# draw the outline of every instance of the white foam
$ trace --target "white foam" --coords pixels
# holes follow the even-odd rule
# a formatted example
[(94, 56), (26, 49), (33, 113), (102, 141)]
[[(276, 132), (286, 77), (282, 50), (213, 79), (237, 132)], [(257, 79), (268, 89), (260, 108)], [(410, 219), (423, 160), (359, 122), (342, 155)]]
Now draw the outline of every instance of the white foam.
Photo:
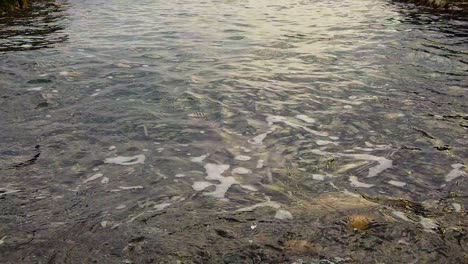
[(461, 170), (461, 169), (465, 167), (464, 165), (460, 163), (455, 163), (457, 164), (452, 164), (451, 167), (453, 168), (445, 177), (445, 181), (448, 182), (449, 182), (461, 176), (465, 176), (466, 174), (465, 172)]
[(369, 169), (368, 176), (366, 177), (372, 177), (376, 176), (385, 170), (392, 167), (392, 160), (390, 160), (384, 157), (375, 156), (367, 154), (354, 154), (336, 153), (332, 153), (323, 151), (321, 150), (315, 149), (311, 152), (320, 155), (327, 155), (343, 157), (348, 157), (360, 160), (374, 161), (378, 162), (378, 165), (374, 166)]
[(200, 182), (195, 182), (192, 184), (192, 188), (196, 191), (201, 191), (215, 184), (209, 182), (203, 181), (198, 181)]
[(171, 205), (171, 203), (168, 203), (167, 202), (163, 203), (154, 205), (154, 209), (156, 209), (156, 211), (160, 211), (163, 210)]
[(322, 136), (325, 137), (329, 135), (328, 132), (322, 131), (318, 131), (314, 130), (302, 125), (294, 123), (290, 121), (284, 120), (283, 123), (290, 126), (294, 128), (300, 128), (310, 133), (318, 136)]
[(223, 198), (226, 196), (225, 195), (231, 186), (235, 184), (240, 184), (232, 177), (223, 177), (220, 179), (218, 180), (222, 183), (216, 185), (215, 184), (216, 188), (214, 191), (205, 193), (204, 195), (213, 196), (211, 197), (219, 198)]
[(118, 187), (122, 190), (133, 190), (142, 189), (145, 187), (141, 186), (120, 186)]
[(249, 153), (251, 152), (251, 150), (245, 147), (240, 147), (244, 152)]
[(265, 139), (267, 135), (273, 132), (273, 130), (271, 130), (265, 133), (260, 134), (249, 140), (247, 141), (251, 144), (256, 145), (261, 145), (263, 144), (263, 140)]
[(324, 180), (326, 176), (324, 175), (316, 174), (312, 174), (312, 178), (315, 180), (322, 181)]
[(109, 183), (109, 178), (107, 177), (103, 177), (101, 181), (101, 184), (105, 184)]
[(302, 115), (296, 115), (296, 118), (310, 124), (312, 124), (316, 122), (316, 120), (307, 116), (308, 115), (304, 115), (300, 114)]
[(461, 212), (462, 207), (461, 206), (460, 204), (456, 203), (452, 203), (452, 207), (454, 208), (455, 212)]
[(217, 198), (224, 198), (226, 193), (233, 184), (239, 184), (234, 177), (225, 177), (221, 175), (231, 167), (229, 165), (221, 164), (220, 165), (216, 164), (208, 163), (204, 166), (207, 173), (206, 180), (219, 181), (219, 184), (214, 184), (207, 182), (195, 182), (192, 186), (193, 189), (197, 191), (201, 191), (210, 186), (214, 185), (216, 189), (214, 191), (205, 193), (203, 194)]
[(243, 175), (252, 173), (253, 172), (249, 169), (242, 167), (237, 167), (232, 170), (233, 175), (234, 174), (236, 174)]
[(114, 209), (118, 209), (118, 210), (126, 208), (126, 205), (122, 205), (124, 204), (118, 206)]
[(275, 215), (274, 217), (281, 220), (286, 220), (293, 219), (293, 215), (288, 211), (282, 209), (278, 209), (280, 210), (277, 210)]
[(116, 66), (122, 68), (130, 68), (133, 66), (123, 63), (117, 63)]
[(193, 162), (200, 163), (201, 163), (207, 158), (209, 154), (207, 154), (197, 157), (193, 157), (189, 159)]
[(251, 158), (250, 156), (242, 155), (237, 155), (236, 157), (235, 155), (235, 159), (241, 161), (247, 161), (251, 159)]
[(185, 176), (187, 175), (183, 174), (179, 173), (181, 174), (176, 174), (175, 177), (178, 178), (187, 177)]
[(8, 194), (19, 192), (20, 190), (9, 189), (5, 188), (0, 188), (0, 197), (1, 197)]
[[(300, 124), (290, 121), (288, 121), (286, 117), (274, 115), (269, 115), (266, 117), (266, 121), (268, 125), (271, 129), (265, 133), (257, 135), (257, 136), (249, 140), (248, 142), (255, 145), (262, 145), (263, 140), (265, 139), (268, 134), (274, 131), (274, 129), (273, 125), (276, 123), (282, 122), (283, 123), (294, 128), (299, 128), (304, 130), (312, 134), (319, 136), (328, 136), (328, 132), (318, 131), (314, 130)], [(308, 117), (307, 117), (303, 115), (297, 115), (303, 118), (301, 119), (296, 116), (296, 118), (303, 120), (301, 121), (309, 120), (307, 121), (312, 121), (312, 119), (308, 119)], [(306, 117), (305, 120), (304, 119), (304, 117)]]
[(287, 119), (285, 118), (287, 117), (279, 116), (270, 116), (272, 115), (268, 116), (267, 115), (266, 119), (268, 126), (272, 127), (274, 123), (281, 122)]
[(42, 87), (35, 87), (31, 88), (28, 88), (27, 91), (40, 91), (44, 88)]
[(406, 186), (406, 183), (398, 181), (391, 180), (387, 182), (390, 184), (398, 187), (402, 187)]
[(104, 176), (102, 173), (97, 173), (93, 175), (84, 180), (83, 183), (87, 183), (87, 182), (95, 180)]
[(321, 146), (324, 145), (332, 144), (334, 145), (338, 145), (338, 143), (332, 141), (322, 140), (316, 140), (316, 144)]
[(359, 105), (363, 103), (359, 101), (352, 101), (336, 98), (329, 97), (323, 96), (315, 96), (318, 98), (326, 99), (331, 100), (333, 101), (342, 103), (352, 105)]
[(128, 157), (122, 156), (118, 156), (113, 158), (109, 158), (105, 159), (105, 163), (121, 165), (129, 166), (130, 165), (140, 164), (144, 163), (145, 159), (146, 159), (145, 155), (141, 154), (139, 155), (137, 155)]
[(351, 192), (346, 189), (344, 189), (343, 194), (353, 197), (361, 198), (359, 197), (361, 197), (360, 195), (353, 192)]
[(414, 222), (414, 221), (408, 218), (405, 213), (398, 211), (392, 211), (392, 214), (397, 217), (403, 220), (410, 222)]
[(247, 190), (255, 192), (259, 190), (253, 186), (249, 185), (241, 185), (242, 188)]
[(263, 159), (259, 159), (257, 162), (256, 168), (259, 169), (260, 169), (264, 167), (264, 160)]
[[(375, 150), (374, 148), (365, 148), (357, 147), (353, 149), (358, 150), (369, 152), (371, 152)], [(349, 152), (353, 152), (353, 150), (348, 150)]]
[(279, 209), (280, 208), (280, 204), (276, 202), (270, 201), (268, 198), (268, 201), (262, 203), (258, 203), (251, 206), (246, 207), (235, 210), (235, 212), (246, 212), (253, 211), (257, 208), (262, 207), (271, 207), (275, 209)]
[(434, 232), (434, 230), (437, 230), (439, 226), (437, 222), (434, 220), (429, 218), (425, 218), (425, 217), (420, 216), (419, 215), (420, 219), (419, 223), (423, 226), (425, 231), (430, 232)]
[(370, 188), (374, 186), (373, 184), (367, 184), (359, 181), (357, 177), (355, 176), (350, 176), (349, 179), (351, 186), (361, 188)]
[(206, 179), (211, 180), (219, 180), (223, 178), (222, 173), (223, 173), (231, 167), (228, 165), (222, 164), (218, 165), (218, 164), (207, 163), (204, 167), (208, 175), (207, 175)]

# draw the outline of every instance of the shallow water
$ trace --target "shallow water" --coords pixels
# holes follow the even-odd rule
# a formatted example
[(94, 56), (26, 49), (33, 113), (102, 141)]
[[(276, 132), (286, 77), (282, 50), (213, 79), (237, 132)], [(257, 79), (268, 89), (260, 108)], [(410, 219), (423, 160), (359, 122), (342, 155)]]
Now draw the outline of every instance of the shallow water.
[[(169, 245), (185, 241), (182, 235), (171, 240), (167, 236), (223, 215), (255, 212), (255, 216), (246, 216), (246, 230), (250, 231), (253, 219), (272, 222), (271, 229), (288, 230), (284, 225), (299, 226), (316, 220), (302, 214), (311, 208), (304, 205), (330, 193), (352, 198), (364, 194), (370, 197), (400, 198), (437, 207), (453, 207), (454, 215), (438, 215), (440, 224), (466, 234), (467, 174), (468, 19), (462, 15), (430, 12), (410, 5), (388, 1), (265, 1), (81, 1), (75, 0), (53, 5), (38, 4), (14, 17), (0, 17), (0, 194), (3, 217), (0, 232), (4, 258), (34, 262), (34, 258), (73, 262), (90, 249), (84, 246), (50, 250), (40, 243), (57, 243), (60, 239), (100, 246), (101, 251), (90, 254), (94, 259), (104, 261), (143, 261), (133, 253), (141, 251), (165, 263), (181, 260), (216, 263), (216, 253), (198, 253), (186, 244), (187, 254), (177, 255)], [(404, 212), (391, 210), (388, 215), (398, 215), (394, 222), (419, 231), (434, 225), (430, 218), (410, 219)], [(154, 242), (133, 242), (132, 237), (149, 235), (169, 242), (150, 253), (141, 243), (154, 246)], [(443, 255), (418, 256), (419, 261), (442, 261)], [(237, 248), (229, 244), (219, 244), (220, 251)], [(110, 233), (107, 246), (100, 245), (106, 232)], [(217, 241), (202, 232), (200, 240)], [(253, 238), (244, 240), (238, 243), (260, 243)], [(216, 232), (219, 236), (226, 237), (226, 231)], [(225, 263), (237, 263), (236, 256)], [(381, 260), (389, 256), (380, 251)]]

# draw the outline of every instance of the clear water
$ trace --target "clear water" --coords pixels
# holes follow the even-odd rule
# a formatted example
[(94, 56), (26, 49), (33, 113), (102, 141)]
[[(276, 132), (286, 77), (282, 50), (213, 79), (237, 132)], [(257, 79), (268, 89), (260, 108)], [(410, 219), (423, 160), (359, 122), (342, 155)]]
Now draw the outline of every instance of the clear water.
[[(468, 203), (466, 196), (468, 61), (468, 21), (464, 15), (431, 12), (406, 4), (388, 1), (306, 1), (302, 0), (208, 1), (83, 1), (75, 0), (53, 5), (36, 4), (32, 9), (0, 20), (0, 194), (3, 219), (0, 228), (4, 248), (16, 248), (1, 254), (7, 260), (33, 261), (40, 259), (68, 262), (78, 261), (84, 256), (105, 262), (140, 261), (145, 257), (164, 263), (188, 262), (219, 263), (217, 257), (242, 245), (262, 244), (255, 239), (251, 222), (267, 221), (269, 228), (287, 232), (289, 227), (314, 222), (304, 205), (330, 194), (345, 200), (364, 194), (370, 197), (400, 198), (451, 210), (437, 216), (439, 225), (466, 231), (464, 208)], [(239, 214), (245, 217), (245, 232), (228, 246), (209, 236), (210, 226), (225, 225), (212, 219)], [(397, 217), (392, 221), (431, 237), (429, 220), (410, 222)], [(190, 239), (180, 231), (203, 224), (197, 239), (210, 246), (186, 244), (175, 253), (174, 248)], [(417, 254), (420, 261), (446, 261), (448, 253), (432, 256), (412, 252), (407, 255), (391, 254), (395, 258)], [(227, 263), (270, 263), (264, 255), (260, 262), (221, 258)], [(354, 255), (343, 249), (340, 255), (324, 255), (328, 259)], [(64, 248), (43, 246), (68, 241)], [(130, 242), (133, 236), (145, 237), (144, 241)], [(394, 211), (387, 203), (380, 210)], [(324, 217), (323, 223), (335, 223)]]

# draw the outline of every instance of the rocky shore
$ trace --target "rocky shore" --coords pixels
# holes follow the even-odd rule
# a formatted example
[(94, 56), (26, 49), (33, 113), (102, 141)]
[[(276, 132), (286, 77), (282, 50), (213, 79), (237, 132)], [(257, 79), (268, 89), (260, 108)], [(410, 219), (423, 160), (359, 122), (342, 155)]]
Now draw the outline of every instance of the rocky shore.
[(17, 10), (25, 7), (29, 2), (29, 0), (0, 0), (0, 12), (5, 12)]
[(466, 0), (410, 0), (415, 3), (419, 4), (436, 8), (447, 8), (455, 6), (457, 7), (461, 7), (465, 9), (468, 8), (468, 1)]

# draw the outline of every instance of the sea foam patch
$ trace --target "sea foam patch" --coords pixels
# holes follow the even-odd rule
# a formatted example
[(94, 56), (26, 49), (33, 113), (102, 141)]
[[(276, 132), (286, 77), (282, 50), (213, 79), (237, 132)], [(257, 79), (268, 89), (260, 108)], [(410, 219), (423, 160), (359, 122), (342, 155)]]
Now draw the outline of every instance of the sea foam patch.
[(237, 167), (232, 170), (233, 175), (234, 174), (236, 174), (243, 175), (252, 173), (253, 172), (249, 169), (242, 167)]
[(359, 188), (370, 188), (374, 186), (373, 184), (369, 184), (361, 182), (360, 182), (356, 176), (350, 176), (349, 179), (351, 186)]
[(138, 155), (126, 157), (124, 156), (119, 156), (111, 158), (107, 158), (103, 161), (106, 163), (111, 164), (124, 165), (126, 166), (139, 164), (143, 164), (146, 159), (146, 156), (142, 154)]
[(85, 183), (95, 180), (104, 176), (102, 173), (97, 173), (89, 177), (83, 181)]
[(194, 157), (190, 158), (191, 161), (197, 163), (201, 163), (207, 158), (209, 154), (206, 154), (198, 157)]
[(248, 161), (252, 158), (250, 156), (242, 155), (239, 155), (235, 156), (235, 159), (239, 161)]
[(208, 182), (203, 181), (201, 182), (195, 182), (191, 187), (196, 191), (201, 191), (211, 186), (215, 186), (215, 191), (205, 193), (205, 195), (212, 196), (218, 198), (223, 198), (230, 187), (234, 184), (239, 184), (233, 177), (225, 177), (221, 175), (231, 167), (229, 165), (221, 164), (217, 164), (207, 163), (204, 167), (207, 174), (206, 179), (213, 181), (219, 181), (219, 184), (215, 184)]
[[(211, 186), (215, 186), (215, 190), (210, 192), (205, 192), (204, 195), (211, 196), (217, 198), (225, 198), (226, 193), (232, 185), (238, 185), (242, 188), (251, 191), (257, 191), (253, 186), (247, 185), (241, 185), (234, 177), (230, 176), (226, 177), (221, 174), (225, 173), (230, 167), (230, 165), (223, 164), (219, 164), (207, 163), (204, 167), (206, 171), (207, 175), (205, 178), (207, 181), (197, 181), (192, 184), (192, 188), (196, 191), (202, 191)], [(238, 174), (245, 174), (246, 170), (250, 173), (251, 171), (247, 169), (243, 170), (237, 170)], [(208, 181), (216, 181), (220, 183), (217, 184)]]
[(385, 170), (391, 168), (393, 161), (384, 157), (381, 157), (368, 154), (357, 154), (337, 153), (333, 153), (324, 151), (317, 149), (315, 149), (311, 152), (321, 156), (327, 155), (341, 157), (347, 157), (360, 160), (374, 161), (378, 162), (378, 164), (370, 168), (368, 174), (368, 178), (377, 176), (379, 174)]
[(316, 122), (316, 120), (307, 116), (308, 115), (299, 114), (301, 115), (296, 115), (296, 118), (310, 124), (312, 124)]
[(448, 182), (449, 182), (461, 176), (466, 176), (466, 174), (463, 170), (462, 172), (462, 168), (464, 168), (464, 165), (460, 163), (456, 163), (451, 165), (452, 169), (445, 177), (445, 181)]

